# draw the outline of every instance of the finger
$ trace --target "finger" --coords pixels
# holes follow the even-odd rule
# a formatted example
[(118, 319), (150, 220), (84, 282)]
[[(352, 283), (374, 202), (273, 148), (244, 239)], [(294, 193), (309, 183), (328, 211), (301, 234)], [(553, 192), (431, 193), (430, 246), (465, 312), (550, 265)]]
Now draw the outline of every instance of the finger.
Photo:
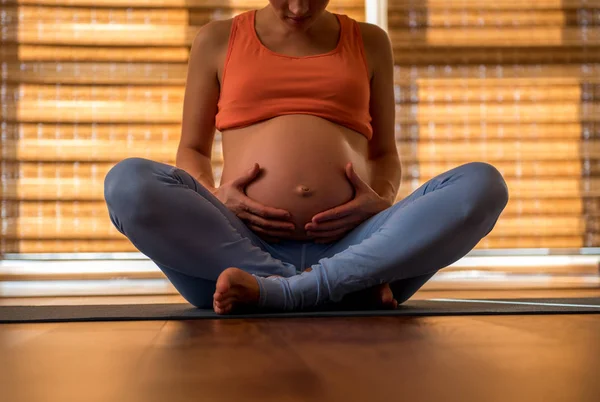
[(229, 306), (233, 304), (238, 300), (237, 296), (233, 296), (220, 300), (214, 300), (214, 304), (218, 307), (222, 309), (224, 309)]
[(363, 180), (359, 177), (354, 168), (352, 163), (348, 163), (346, 166), (346, 174), (350, 181), (351, 181), (355, 188), (359, 189), (363, 188), (365, 184)]
[(244, 197), (242, 201), (244, 209), (247, 211), (264, 218), (269, 218), (276, 219), (287, 220), (291, 219), (291, 215), (288, 211), (281, 209), (274, 208), (265, 206), (255, 201), (248, 197)]
[(242, 219), (250, 222), (265, 229), (270, 229), (275, 230), (286, 231), (295, 230), (295, 226), (292, 222), (288, 222), (273, 220), (268, 220), (256, 215), (246, 212), (242, 212), (237, 215)]
[(247, 171), (244, 175), (238, 178), (233, 181), (233, 185), (237, 187), (243, 186), (247, 184), (252, 181), (260, 170), (258, 163), (254, 163), (253, 167)]
[(314, 223), (310, 223), (305, 226), (305, 230), (310, 231), (318, 232), (331, 231), (343, 228), (346, 228), (358, 222), (357, 217), (349, 216), (343, 219), (328, 221), (316, 224)]
[(319, 223), (334, 220), (340, 219), (350, 215), (354, 213), (355, 208), (354, 207), (354, 203), (350, 202), (352, 203), (344, 204), (347, 206), (334, 208), (320, 213), (313, 216), (312, 221), (314, 223)]

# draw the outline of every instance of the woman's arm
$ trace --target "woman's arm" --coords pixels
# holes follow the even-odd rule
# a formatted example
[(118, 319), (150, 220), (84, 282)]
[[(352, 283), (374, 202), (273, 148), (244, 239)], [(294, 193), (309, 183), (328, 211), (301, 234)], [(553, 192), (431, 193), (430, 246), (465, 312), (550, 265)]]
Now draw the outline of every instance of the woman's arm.
[(176, 157), (176, 166), (186, 171), (205, 187), (214, 193), (215, 187), (211, 161), (211, 154), (215, 131), (215, 119), (219, 94), (218, 64), (222, 57), (223, 43), (227, 43), (229, 33), (230, 21), (215, 21), (206, 25), (199, 30), (192, 44), (189, 58), (183, 108), (181, 135)]
[(370, 186), (391, 205), (395, 202), (401, 181), (401, 164), (395, 140), (395, 112), (394, 81), (394, 64), (392, 46), (387, 33), (376, 25), (361, 23), (361, 30), (371, 77), (370, 113), (372, 118), (373, 137), (369, 143)]

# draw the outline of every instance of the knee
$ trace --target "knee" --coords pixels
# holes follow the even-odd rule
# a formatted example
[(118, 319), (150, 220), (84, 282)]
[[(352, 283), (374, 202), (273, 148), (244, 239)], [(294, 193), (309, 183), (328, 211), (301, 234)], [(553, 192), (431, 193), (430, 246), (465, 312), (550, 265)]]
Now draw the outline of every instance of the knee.
[(149, 201), (151, 188), (150, 183), (153, 179), (153, 161), (141, 158), (128, 158), (120, 162), (110, 169), (105, 178), (104, 183), (104, 197), (110, 211), (119, 215), (123, 215), (130, 216), (134, 213), (139, 214), (142, 210), (142, 206), (149, 203), (143, 201)]
[(467, 217), (481, 217), (482, 214), (497, 218), (507, 205), (509, 198), (509, 194), (507, 185), (502, 175), (497, 168), (488, 163), (480, 162), (473, 162), (463, 166), (466, 178), (470, 184), (473, 194), (466, 206), (467, 208), (466, 213)]

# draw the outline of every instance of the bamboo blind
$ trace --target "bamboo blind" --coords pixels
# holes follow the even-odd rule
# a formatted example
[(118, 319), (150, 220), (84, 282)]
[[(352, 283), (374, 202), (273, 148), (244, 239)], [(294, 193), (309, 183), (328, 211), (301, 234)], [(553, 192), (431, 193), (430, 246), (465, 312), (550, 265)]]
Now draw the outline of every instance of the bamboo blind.
[[(537, 0), (533, 5), (514, 0), (419, 0), (389, 0), (389, 33), (394, 46), (396, 64), (395, 77), (397, 106), (396, 133), (404, 174), (399, 198), (404, 197), (428, 179), (456, 165), (473, 160), (491, 161), (507, 178), (512, 199), (495, 230), (477, 247), (484, 248), (596, 246), (600, 189), (597, 139), (600, 135), (598, 96), (600, 92), (600, 0)], [(103, 180), (108, 170), (123, 157), (139, 156), (174, 164), (180, 126), (189, 48), (197, 30), (209, 20), (228, 18), (247, 9), (263, 7), (266, 0), (4, 0), (0, 6), (1, 38), (1, 201), (1, 253), (136, 251), (132, 244), (112, 227), (103, 199)], [(330, 9), (364, 21), (364, 0), (333, 0)], [(213, 151), (215, 178), (219, 182), (222, 159), (220, 137), (217, 133)]]
[[(266, 5), (266, 0), (1, 0), (0, 4), (1, 116), (1, 222), (0, 253), (93, 252), (137, 251), (133, 245), (111, 225), (103, 198), (103, 183), (105, 175), (114, 164), (127, 157), (138, 156), (173, 164), (179, 138), (188, 58), (192, 40), (200, 27), (211, 20), (229, 18), (241, 12)], [(364, 21), (364, 0), (332, 0), (330, 9)], [(220, 137), (217, 133), (213, 151), (215, 179), (219, 182), (222, 163)]]
[(598, 246), (600, 181), (599, 144), (600, 122), (600, 0), (537, 0), (530, 2), (511, 0), (388, 0), (388, 27), (394, 48), (397, 112), (396, 134), (405, 172), (401, 197), (441, 172), (473, 160), (493, 163), (507, 179), (511, 200), (493, 232), (479, 244), (478, 248), (553, 248)]

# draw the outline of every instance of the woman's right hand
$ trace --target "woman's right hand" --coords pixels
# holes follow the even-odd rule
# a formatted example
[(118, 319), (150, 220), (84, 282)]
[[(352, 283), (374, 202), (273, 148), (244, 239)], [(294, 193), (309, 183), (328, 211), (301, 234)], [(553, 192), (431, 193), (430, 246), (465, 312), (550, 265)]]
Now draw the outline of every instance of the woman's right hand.
[(242, 176), (236, 179), (221, 185), (215, 189), (214, 194), (227, 208), (236, 214), (250, 229), (269, 241), (273, 242), (277, 242), (279, 238), (285, 238), (290, 236), (295, 229), (295, 225), (291, 222), (291, 214), (287, 211), (266, 206), (248, 197), (245, 193), (245, 189), (256, 177), (260, 170), (259, 164), (255, 163), (253, 167)]

